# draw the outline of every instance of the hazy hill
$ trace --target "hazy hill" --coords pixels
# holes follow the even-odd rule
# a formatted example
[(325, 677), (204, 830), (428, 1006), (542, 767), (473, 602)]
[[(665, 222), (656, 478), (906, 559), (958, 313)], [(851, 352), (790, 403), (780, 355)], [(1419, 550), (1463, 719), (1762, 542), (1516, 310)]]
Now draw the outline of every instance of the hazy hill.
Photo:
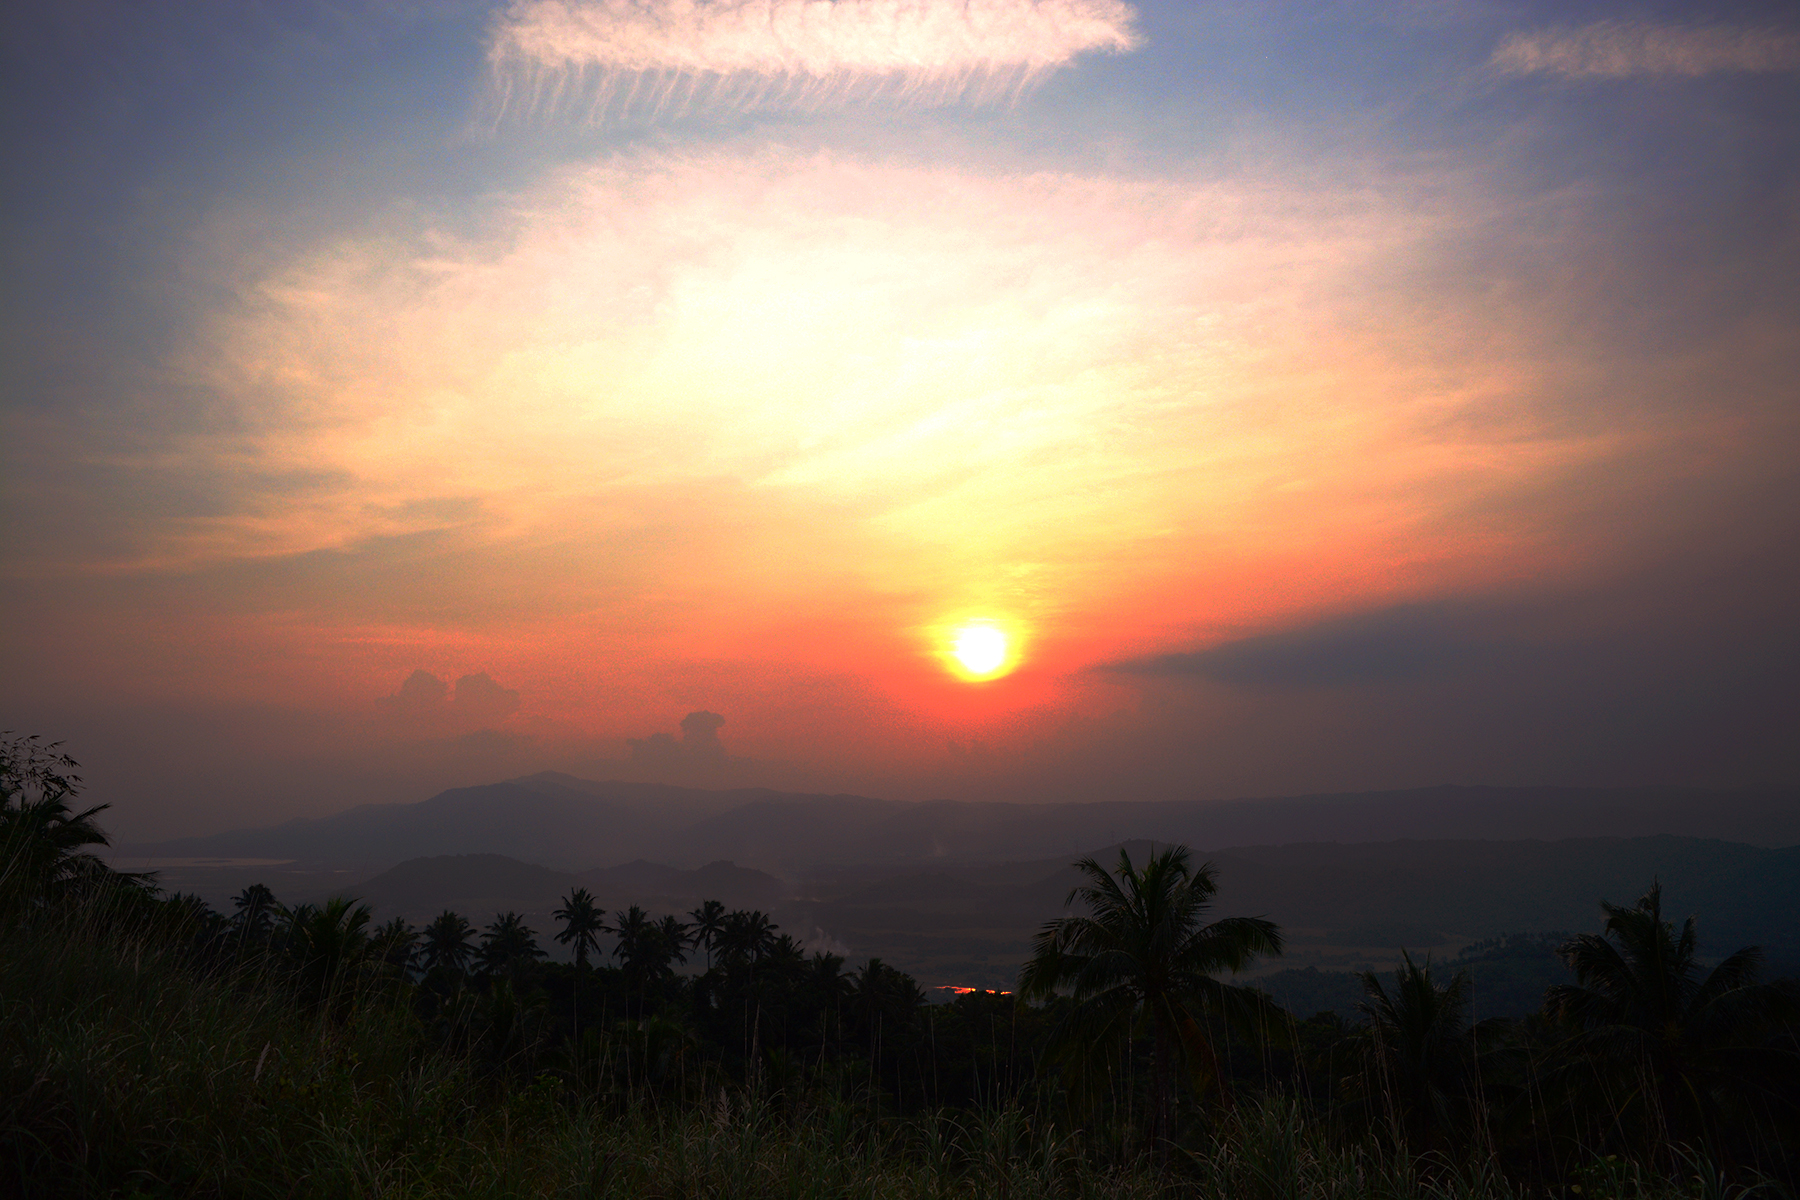
[(892, 866), (1028, 860), (1083, 853), (1093, 847), (1134, 838), (1185, 843), (1198, 849), (1301, 843), (1374, 843), (1406, 838), (1434, 840), (1674, 836), (1714, 838), (1761, 846), (1800, 844), (1800, 791), (1440, 787), (1404, 791), (1218, 802), (1106, 802), (1054, 805), (938, 801), (918, 803), (749, 789), (714, 791), (648, 784), (594, 782), (547, 774), (477, 787), (454, 789), (417, 804), (365, 806), (327, 817), (120, 850), (123, 856), (240, 857), (379, 863), (430, 855), (496, 853), (576, 871), (639, 859), (690, 867), (724, 858), (769, 871), (796, 873), (836, 865)]
[(705, 899), (717, 899), (730, 908), (769, 908), (785, 898), (792, 890), (780, 880), (766, 873), (721, 860), (690, 871), (639, 860), (621, 866), (583, 872), (580, 877), (591, 882), (594, 891), (631, 897), (627, 902), (688, 908)]
[(569, 891), (585, 884), (578, 876), (494, 854), (429, 856), (410, 860), (356, 886), (343, 890), (372, 907), (377, 922), (399, 915), (416, 924), (423, 924), (447, 909), (461, 913), (479, 926), (492, 921), (497, 913), (518, 910), (544, 943), (555, 927), (550, 915)]
[(120, 848), (120, 854), (171, 857), (267, 858), (348, 862), (395, 862), (420, 856), (495, 853), (574, 869), (624, 861), (680, 837), (688, 828), (716, 814), (743, 807), (774, 794), (762, 789), (711, 791), (654, 784), (591, 782), (548, 773), (517, 780), (449, 790), (418, 803), (361, 806), (322, 818), (295, 819), (280, 825)]
[[(1286, 930), (1290, 952), (1267, 969), (1297, 972), (1281, 989), (1353, 994), (1354, 982), (1308, 975), (1387, 966), (1402, 947), (1445, 959), (1470, 942), (1507, 933), (1601, 928), (1600, 899), (1630, 904), (1659, 876), (1664, 882), (1667, 913), (1698, 916), (1703, 953), (1717, 955), (1747, 944), (1761, 944), (1778, 963), (1800, 962), (1800, 847), (1773, 849), (1716, 840), (1658, 836), (1643, 838), (1495, 841), (1466, 840), (1233, 847), (1201, 854), (1218, 868), (1221, 889), (1214, 915), (1267, 915)], [(556, 926), (550, 915), (572, 887), (588, 887), (609, 912), (637, 903), (654, 913), (684, 913), (704, 899), (771, 910), (786, 931), (859, 960), (874, 955), (917, 975), (924, 982), (1009, 986), (1042, 923), (1062, 913), (1068, 892), (1081, 881), (1067, 854), (1013, 863), (943, 862), (827, 871), (795, 885), (725, 860), (690, 870), (644, 860), (573, 873), (489, 853), (413, 858), (360, 883), (328, 886), (372, 904), (378, 921), (398, 915), (420, 924), (449, 907), (484, 925), (499, 911), (519, 910), (545, 943)], [(316, 874), (310, 891), (290, 890), (270, 873), (282, 901), (317, 900), (329, 894)], [(1125, 846), (1140, 863), (1153, 845), (1139, 840)], [(1120, 846), (1093, 852), (1110, 866)]]
[[(1800, 847), (1773, 849), (1713, 840), (1661, 836), (1556, 841), (1437, 841), (1238, 847), (1205, 854), (1219, 870), (1220, 892), (1214, 915), (1267, 915), (1289, 934), (1289, 953), (1272, 966), (1342, 970), (1386, 966), (1402, 947), (1445, 957), (1469, 942), (1518, 931), (1599, 930), (1603, 921), (1599, 900), (1630, 904), (1659, 876), (1665, 884), (1665, 912), (1697, 916), (1703, 954), (1723, 954), (1746, 944), (1761, 944), (1776, 961), (1800, 958)], [(932, 981), (1005, 986), (1015, 975), (1040, 924), (1064, 911), (1063, 902), (1080, 878), (1065, 856), (1032, 862), (958, 865), (872, 876), (866, 869), (813, 880), (788, 919), (826, 931), (854, 955), (877, 954)], [(1141, 864), (1152, 844), (1137, 841), (1127, 847)], [(1118, 857), (1116, 845), (1096, 854), (1108, 866)]]

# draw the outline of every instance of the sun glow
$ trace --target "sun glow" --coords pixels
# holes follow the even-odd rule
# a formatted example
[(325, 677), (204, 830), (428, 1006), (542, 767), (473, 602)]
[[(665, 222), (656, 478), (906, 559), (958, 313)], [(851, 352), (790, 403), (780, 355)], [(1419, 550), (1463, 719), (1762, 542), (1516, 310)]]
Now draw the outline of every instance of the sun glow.
[(973, 680), (989, 679), (1006, 672), (1013, 664), (1008, 635), (1004, 630), (989, 622), (980, 621), (963, 624), (954, 630), (949, 656), (964, 677)]

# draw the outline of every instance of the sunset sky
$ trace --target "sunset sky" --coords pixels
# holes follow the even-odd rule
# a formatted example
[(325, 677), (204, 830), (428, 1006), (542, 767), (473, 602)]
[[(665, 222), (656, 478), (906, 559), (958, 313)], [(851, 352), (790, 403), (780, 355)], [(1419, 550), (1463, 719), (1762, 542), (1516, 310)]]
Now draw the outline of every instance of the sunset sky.
[(1409, 0), (1278, 4), (1100, 0), (577, 0), (103, 4), (70, 0), (7, 16), (0, 727), (66, 738), (120, 836), (141, 839), (271, 822), (537, 771), (922, 798), (1073, 799), (1235, 796), (1449, 783), (1800, 783), (1800, 11), (1791, 6)]

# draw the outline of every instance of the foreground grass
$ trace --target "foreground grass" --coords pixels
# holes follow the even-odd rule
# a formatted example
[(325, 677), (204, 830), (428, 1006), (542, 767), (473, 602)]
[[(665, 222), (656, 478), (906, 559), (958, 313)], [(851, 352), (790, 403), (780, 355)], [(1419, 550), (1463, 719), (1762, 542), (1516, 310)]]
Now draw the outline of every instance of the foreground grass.
[[(1383, 1197), (1506, 1198), (1522, 1194), (1477, 1154), (1463, 1163), (1427, 1162), (1331, 1137), (1299, 1107), (1279, 1100), (1246, 1105), (1211, 1135), (1159, 1165), (1137, 1154), (1103, 1153), (1099, 1141), (1014, 1108), (897, 1119), (842, 1095), (759, 1099), (716, 1081), (695, 1086), (679, 1105), (582, 1097), (553, 1074), (527, 1081), (434, 1048), (405, 1007), (368, 997), (340, 1021), (310, 1011), (254, 971), (205, 975), (150, 935), (129, 936), (93, 914), (11, 923), (0, 931), (0, 1188), (17, 1195), (256, 1197), (642, 1197), (845, 1198), (1218, 1196), (1238, 1200)], [(1569, 1181), (1587, 1180), (1583, 1197), (1707, 1197), (1706, 1175), (1646, 1181), (1626, 1170), (1593, 1162), (1573, 1169)]]

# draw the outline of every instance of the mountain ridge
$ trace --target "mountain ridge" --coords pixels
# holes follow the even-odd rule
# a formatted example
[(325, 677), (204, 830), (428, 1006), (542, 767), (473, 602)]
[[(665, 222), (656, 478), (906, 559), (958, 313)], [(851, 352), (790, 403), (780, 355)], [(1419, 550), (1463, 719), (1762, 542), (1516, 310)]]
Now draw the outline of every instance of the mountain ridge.
[(618, 781), (589, 781), (548, 773), (449, 790), (413, 804), (369, 805), (276, 825), (118, 848), (115, 857), (229, 857), (379, 863), (436, 855), (493, 852), (576, 872), (639, 859), (690, 867), (722, 859), (789, 877), (834, 866), (973, 861), (1017, 862), (1087, 852), (1096, 846), (1140, 837), (1202, 850), (1234, 846), (1434, 840), (1558, 840), (1583, 837), (1684, 836), (1770, 847), (1800, 844), (1800, 789), (1581, 788), (1457, 786), (1216, 801), (1104, 801), (1043, 804), (988, 801), (900, 801), (847, 794), (789, 793), (757, 788), (711, 790)]

